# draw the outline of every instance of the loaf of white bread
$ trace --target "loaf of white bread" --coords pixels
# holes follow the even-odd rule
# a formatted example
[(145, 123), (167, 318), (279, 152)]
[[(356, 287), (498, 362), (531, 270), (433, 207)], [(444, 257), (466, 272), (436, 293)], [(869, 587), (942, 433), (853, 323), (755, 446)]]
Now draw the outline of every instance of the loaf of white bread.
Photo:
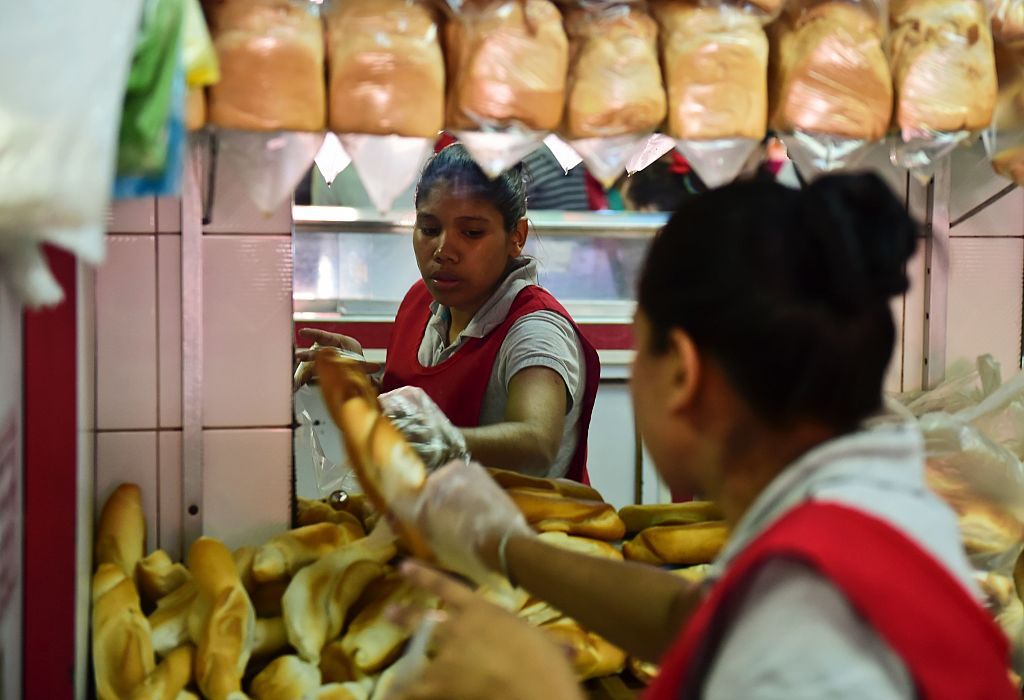
[(810, 0), (792, 3), (769, 29), (771, 56), (769, 72), (770, 126), (781, 133), (797, 131), (854, 139), (877, 140), (885, 135), (891, 119), (893, 99), (892, 81), (883, 43), (885, 18), (880, 16), (872, 3), (841, 0), (822, 2)]
[(896, 98), (895, 123), (905, 136), (926, 136), (931, 132), (979, 131), (989, 125), (995, 108), (997, 90), (992, 37), (987, 14), (981, 0), (894, 0), (891, 6), (890, 56)]
[(690, 565), (707, 563), (713, 560), (724, 545), (728, 535), (728, 527), (722, 522), (711, 521), (685, 525), (663, 525), (645, 529), (634, 538), (623, 545), (623, 553), (626, 559), (658, 565)]
[(118, 486), (107, 499), (102, 509), (96, 530), (95, 553), (95, 564), (100, 565), (106, 563), (114, 564), (127, 576), (134, 580), (137, 564), (144, 557), (146, 538), (146, 527), (141, 501), (141, 493), (139, 487), (134, 484), (125, 483)]
[(300, 569), (324, 555), (365, 536), (361, 526), (357, 522), (338, 525), (331, 523), (321, 523), (302, 527), (276, 535), (255, 551), (252, 566), (252, 575), (255, 582), (264, 583), (283, 580), (292, 576)]
[(739, 138), (762, 139), (767, 127), (767, 89), (768, 41), (759, 19), (739, 6), (725, 4), (709, 5), (687, 0), (663, 0), (653, 5), (652, 10), (660, 28), (662, 57), (668, 101), (668, 135), (678, 139), (703, 140)]
[(345, 0), (325, 7), (327, 41), (329, 96), (329, 129), (341, 133), (395, 134), (402, 136), (435, 138), (444, 125), (445, 67), (440, 44), (437, 20), (430, 5), (420, 0)]
[(319, 131), (325, 128), (326, 103), (324, 73), (324, 39), (320, 20), (313, 5), (282, 0), (207, 0), (205, 5), (220, 69), (220, 80), (209, 88), (207, 109), (209, 122), (220, 127), (258, 131), (290, 130)]
[(599, 501), (590, 501), (566, 497), (550, 491), (516, 488), (506, 492), (523, 514), (529, 524), (539, 532), (558, 532), (601, 540), (613, 541), (621, 538), (625, 533), (625, 526), (612, 505)]
[(660, 125), (666, 115), (666, 98), (659, 64), (657, 26), (645, 9), (639, 6), (621, 5), (608, 9), (577, 9), (566, 12), (565, 23), (570, 49), (570, 64), (563, 129), (564, 134), (571, 140), (651, 132)]
[(446, 124), (450, 129), (476, 129), (482, 126), (506, 126), (517, 123), (534, 130), (554, 130), (561, 122), (564, 104), (568, 62), (568, 42), (559, 11), (550, 0), (465, 0), (458, 18), (445, 24), (445, 44), (449, 86), (448, 90)]
[[(1004, 45), (997, 44), (995, 50), (999, 92), (993, 123), (994, 140), (993, 167), (998, 174), (1018, 184), (1024, 184), (1024, 48), (1015, 49)], [(1024, 7), (1024, 3), (1017, 4)]]
[(134, 581), (120, 567), (111, 562), (100, 563), (92, 581), (92, 643), (93, 667), (98, 700), (122, 700), (130, 697), (135, 688), (143, 683), (156, 666), (149, 625), (142, 613), (140, 600)]

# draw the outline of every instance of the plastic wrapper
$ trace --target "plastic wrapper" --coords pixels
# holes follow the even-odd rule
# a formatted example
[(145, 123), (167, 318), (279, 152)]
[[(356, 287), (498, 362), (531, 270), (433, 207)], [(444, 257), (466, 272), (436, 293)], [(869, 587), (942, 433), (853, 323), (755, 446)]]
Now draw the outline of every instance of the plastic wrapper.
[(445, 69), (434, 10), (429, 3), (418, 0), (342, 0), (325, 5), (327, 38), (329, 101), (329, 129), (338, 132), (435, 138), (444, 125)]
[(799, 131), (781, 136), (788, 156), (794, 162), (802, 175), (808, 179), (820, 174), (846, 169), (856, 166), (867, 153), (873, 143), (862, 139), (854, 139)]
[(380, 212), (389, 211), (395, 199), (413, 185), (418, 177), (423, 165), (433, 150), (434, 139), (396, 136), (380, 136), (357, 134), (339, 136), (345, 152), (350, 156), (368, 196)]
[(610, 189), (626, 170), (627, 163), (638, 147), (646, 141), (648, 135), (634, 135), (629, 134), (621, 136), (575, 140), (571, 142), (573, 150), (579, 153), (589, 172), (606, 189)]
[(571, 140), (646, 134), (656, 129), (666, 116), (666, 99), (659, 62), (657, 25), (641, 5), (619, 4), (590, 9), (569, 9), (564, 16), (570, 44), (570, 65), (562, 133)]
[(505, 131), (456, 131), (455, 135), (473, 159), (490, 178), (494, 178), (522, 160), (528, 155), (541, 146), (548, 134), (544, 132), (513, 129)]
[(662, 157), (676, 147), (676, 141), (670, 137), (660, 133), (654, 133), (638, 145), (627, 161), (626, 166), (627, 173), (631, 175), (642, 170)]
[(577, 151), (571, 146), (555, 134), (549, 134), (543, 141), (544, 144), (552, 154), (566, 173), (581, 163), (583, 159)]
[(351, 158), (342, 146), (336, 134), (328, 132), (321, 147), (314, 159), (316, 165), (328, 186), (332, 184), (337, 175), (351, 163)]
[[(992, 124), (983, 134), (984, 146), (996, 173), (1018, 184), (1024, 184), (1024, 47), (1016, 48), (996, 43), (995, 53), (998, 82), (998, 100)], [(1024, 7), (1024, 2), (1018, 4)]]
[(320, 499), (327, 498), (337, 491), (342, 491), (348, 494), (362, 492), (353, 468), (345, 461), (336, 464), (328, 458), (314, 428), (314, 422), (308, 411), (302, 410), (298, 418), (297, 436), (300, 443), (297, 447), (296, 454), (311, 454), (311, 460), (308, 465), (296, 464), (296, 469), (311, 469)]
[(209, 119), (212, 124), (226, 128), (259, 131), (293, 130), (298, 131), (322, 131), (325, 126), (326, 103), (324, 74), (324, 40), (317, 6), (304, 0), (216, 0), (207, 4), (211, 29), (220, 67), (221, 78), (209, 91)]
[(424, 391), (415, 387), (402, 387), (378, 397), (383, 415), (387, 416), (422, 460), (430, 472), (453, 460), (468, 458), (465, 438)]
[(924, 392), (910, 392), (898, 397), (901, 403), (915, 416), (919, 417), (932, 412), (954, 413), (972, 407), (987, 397), (1001, 385), (1001, 368), (991, 355), (982, 355), (973, 363), (962, 361), (953, 364), (947, 370), (945, 380), (934, 388)]
[(990, 392), (977, 404), (961, 410), (956, 414), (959, 419), (980, 430), (983, 434), (1009, 450), (1020, 459), (1024, 459), (1024, 374), (1019, 374), (1011, 380)]
[(707, 187), (712, 188), (718, 187), (733, 181), (742, 172), (761, 142), (753, 139), (716, 139), (707, 141), (681, 140), (677, 147)]
[(217, 136), (219, 145), (218, 176), (235, 177), (241, 181), (249, 197), (262, 213), (268, 216), (290, 198), (296, 186), (309, 170), (324, 140), (324, 133), (220, 131)]
[(1024, 47), (1024, 0), (987, 0), (990, 17), (991, 28), (994, 40), (1007, 46), (1016, 47)]

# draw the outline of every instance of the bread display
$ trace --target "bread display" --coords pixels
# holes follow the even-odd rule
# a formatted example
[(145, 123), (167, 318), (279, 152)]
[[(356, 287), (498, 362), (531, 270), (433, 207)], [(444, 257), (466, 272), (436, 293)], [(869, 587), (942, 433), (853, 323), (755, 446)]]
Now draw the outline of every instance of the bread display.
[(190, 581), (178, 589), (157, 601), (157, 606), (147, 619), (151, 629), (154, 650), (162, 657), (191, 640), (188, 627), (188, 617), (197, 594), (197, 590), (194, 583)]
[(599, 636), (582, 628), (578, 623), (569, 618), (563, 618), (554, 622), (546, 624), (541, 627), (569, 652), (569, 656), (578, 677), (582, 680), (619, 673), (625, 665), (626, 659), (625, 653)]
[(324, 42), (320, 19), (312, 5), (281, 0), (210, 0), (205, 5), (220, 69), (220, 80), (209, 88), (207, 110), (210, 123), (224, 128), (269, 131), (280, 130), (319, 131), (325, 128), (326, 94), (323, 71), (324, 61)]
[(556, 492), (564, 496), (585, 500), (603, 501), (602, 497), (598, 491), (590, 486), (582, 483), (562, 478), (546, 478), (532, 476), (512, 471), (493, 468), (487, 468), (487, 472), (492, 476), (496, 483), (504, 489), (531, 489)]
[(342, 640), (337, 640), (328, 644), (323, 648), (320, 659), (320, 668), (324, 683), (343, 683), (360, 681), (366, 678), (366, 674), (359, 669), (354, 660), (344, 648)]
[(685, 0), (665, 0), (653, 4), (652, 9), (660, 27), (662, 59), (668, 102), (668, 136), (679, 139), (705, 140), (736, 138), (763, 139), (767, 124), (767, 91), (768, 41), (759, 19), (741, 8), (730, 5), (707, 6)]
[(568, 42), (558, 8), (548, 0), (466, 0), (458, 19), (445, 23), (445, 38), (448, 85), (446, 127), (450, 129), (475, 129), (485, 126), (505, 126), (516, 123), (533, 130), (553, 130), (562, 121), (568, 62)]
[(930, 132), (974, 131), (989, 126), (995, 107), (997, 91), (992, 38), (984, 6), (978, 0), (899, 0), (891, 6), (890, 56), (895, 90), (895, 122), (905, 135), (926, 135)]
[(621, 552), (613, 546), (603, 541), (569, 535), (563, 532), (543, 532), (537, 537), (548, 544), (590, 556), (619, 561), (623, 559)]
[(145, 600), (153, 603), (173, 592), (190, 580), (191, 576), (188, 571), (182, 564), (173, 562), (168, 554), (163, 549), (158, 549), (139, 561), (136, 570), (140, 591)]
[(619, 539), (625, 534), (625, 527), (613, 506), (602, 501), (589, 501), (564, 497), (556, 493), (529, 489), (511, 489), (507, 493), (519, 508), (530, 525), (540, 532), (560, 532), (573, 535), (611, 541)]
[(339, 525), (331, 523), (323, 523), (302, 527), (277, 535), (255, 551), (252, 566), (253, 579), (258, 583), (264, 583), (283, 580), (295, 574), (299, 569), (326, 554), (365, 536), (362, 526), (358, 522)]
[(366, 522), (375, 511), (363, 494), (347, 494), (344, 502), (336, 506), (325, 500), (320, 500), (297, 498), (297, 525), (304, 526), (325, 522), (329, 522), (341, 525), (356, 523), (363, 526), (364, 532), (372, 529)]
[(720, 520), (724, 517), (719, 507), (710, 501), (691, 501), (679, 503), (634, 505), (625, 506), (619, 510), (619, 515), (625, 524), (628, 533), (635, 533), (650, 527), (661, 525), (677, 525), (688, 524), (713, 520)]
[(570, 49), (570, 65), (563, 128), (564, 135), (572, 139), (596, 138), (651, 132), (660, 125), (666, 114), (666, 100), (659, 63), (657, 25), (642, 7), (621, 5), (605, 10), (572, 10), (566, 14), (565, 23)]
[(192, 679), (192, 668), (194, 657), (194, 647), (190, 645), (185, 645), (175, 649), (164, 658), (152, 673), (148, 675), (144, 681), (133, 690), (129, 700), (177, 700), (180, 694)]
[(134, 689), (145, 681), (156, 666), (149, 625), (141, 610), (139, 596), (132, 578), (113, 562), (100, 563), (92, 581), (92, 639), (93, 669), (98, 700), (121, 700), (129, 697)]
[(770, 127), (781, 132), (799, 131), (853, 139), (877, 140), (884, 136), (891, 120), (893, 97), (891, 74), (883, 46), (884, 19), (871, 4), (844, 0), (821, 2), (810, 1), (791, 5), (770, 28), (771, 56), (769, 75), (770, 109)]
[(284, 622), (283, 617), (274, 617), (270, 618), (257, 618), (255, 623), (252, 652), (253, 656), (259, 656), (263, 657), (276, 655), (288, 647), (287, 629)]
[(304, 697), (307, 693), (318, 690), (321, 685), (321, 675), (318, 666), (308, 663), (293, 655), (280, 656), (273, 661), (256, 676), (251, 683), (250, 694), (254, 700), (293, 700)]
[(327, 38), (329, 101), (329, 129), (341, 133), (392, 134), (413, 137), (435, 138), (444, 125), (445, 69), (435, 15), (429, 3), (416, 0), (346, 0), (329, 6), (325, 13)]
[(648, 528), (623, 545), (623, 553), (626, 559), (660, 565), (670, 564), (681, 565), (703, 564), (712, 561), (724, 545), (729, 531), (725, 524), (719, 521), (713, 521), (684, 525), (665, 525)]
[(988, 5), (990, 12), (991, 27), (994, 40), (1008, 46), (1019, 46), (1024, 40), (1024, 4), (1018, 0), (989, 0)]
[(134, 484), (125, 483), (118, 486), (105, 502), (96, 529), (95, 564), (113, 563), (128, 577), (134, 578), (138, 562), (143, 558), (146, 540), (146, 526), (142, 506), (140, 488)]

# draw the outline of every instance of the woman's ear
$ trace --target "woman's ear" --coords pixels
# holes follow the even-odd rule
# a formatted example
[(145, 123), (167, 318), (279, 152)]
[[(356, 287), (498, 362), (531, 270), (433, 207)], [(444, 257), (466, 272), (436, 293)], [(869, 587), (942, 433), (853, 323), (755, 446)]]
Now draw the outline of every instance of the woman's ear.
[(519, 220), (516, 225), (511, 234), (512, 241), (511, 242), (513, 256), (517, 257), (522, 254), (529, 234), (529, 221), (524, 217)]
[(672, 388), (669, 403), (670, 410), (674, 412), (682, 412), (692, 407), (702, 379), (702, 358), (691, 336), (679, 328), (672, 328), (668, 335), (669, 348), (676, 363), (672, 379)]

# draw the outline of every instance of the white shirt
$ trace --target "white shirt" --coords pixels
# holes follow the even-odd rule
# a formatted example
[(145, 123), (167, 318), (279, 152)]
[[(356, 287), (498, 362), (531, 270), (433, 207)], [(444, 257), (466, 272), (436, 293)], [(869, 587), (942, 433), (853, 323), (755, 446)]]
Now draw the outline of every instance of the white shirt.
[[(764, 566), (750, 582), (729, 626), (706, 676), (702, 695), (706, 700), (767, 699), (911, 700), (916, 697), (915, 685), (904, 663), (879, 635), (852, 608), (842, 593), (828, 580), (803, 563), (777, 559)], [(880, 518), (906, 535), (943, 565), (977, 599), (981, 598), (962, 547), (954, 513), (925, 486), (923, 441), (915, 426), (891, 423), (830, 441), (812, 450), (782, 472), (755, 501), (734, 530), (727, 545), (710, 570), (706, 586), (720, 579), (736, 556), (762, 532), (790, 510), (807, 501), (831, 502), (853, 507)], [(864, 566), (871, 566), (871, 552), (864, 552)]]
[[(560, 477), (566, 474), (578, 442), (578, 427), (584, 397), (586, 370), (583, 352), (578, 336), (568, 320), (553, 311), (539, 311), (522, 316), (511, 327), (499, 350), (485, 393), (481, 414), (481, 426), (503, 422), (508, 399), (508, 385), (517, 373), (529, 367), (546, 367), (553, 370), (562, 378), (567, 390), (567, 408), (560, 447), (556, 457), (544, 476)], [(526, 287), (537, 284), (537, 263), (534, 259), (520, 258), (513, 263), (513, 269), (475, 315), (453, 343), (447, 344), (451, 317), (448, 309), (435, 302), (431, 303), (431, 314), (418, 350), (418, 361), (425, 367), (436, 366), (456, 353), (468, 338), (482, 338), (504, 321), (518, 293)]]

